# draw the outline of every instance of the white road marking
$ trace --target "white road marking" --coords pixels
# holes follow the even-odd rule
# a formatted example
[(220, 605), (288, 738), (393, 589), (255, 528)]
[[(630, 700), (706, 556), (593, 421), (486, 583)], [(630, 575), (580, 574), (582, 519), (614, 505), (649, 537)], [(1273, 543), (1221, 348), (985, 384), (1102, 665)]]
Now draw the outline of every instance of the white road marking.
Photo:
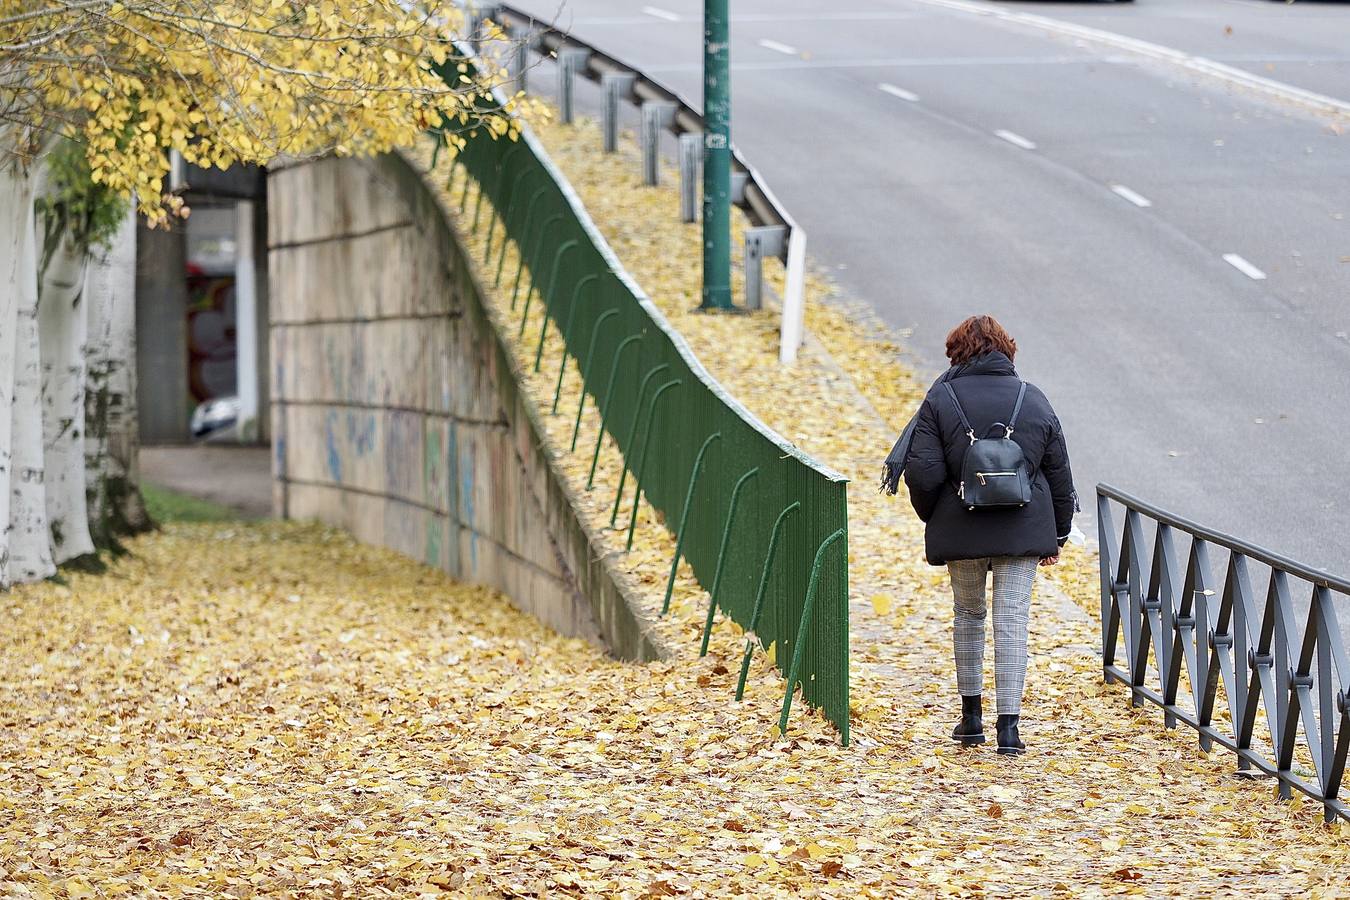
[(644, 6), (641, 11), (647, 15), (667, 21), (676, 22), (681, 21), (680, 16), (673, 12), (653, 6)]
[(880, 83), (877, 88), (883, 92), (910, 102), (916, 102), (920, 99), (917, 94), (888, 83)]
[(1241, 256), (1235, 253), (1228, 253), (1223, 255), (1223, 259), (1231, 265), (1250, 278), (1254, 280), (1263, 280), (1267, 277), (1265, 273)]
[(1110, 46), (1132, 53), (1176, 65), (1189, 70), (1324, 114), (1350, 115), (1350, 101), (1317, 93), (1170, 47), (1109, 31), (1076, 24), (1044, 16), (1001, 8), (984, 0), (918, 0), (918, 2), (1035, 27), (1063, 35)]
[(1151, 201), (1124, 185), (1116, 184), (1112, 184), (1111, 189), (1114, 193), (1135, 205), (1142, 208), (1147, 208), (1152, 206)]
[(1037, 145), (1032, 141), (1013, 132), (1001, 129), (994, 132), (996, 136), (1014, 145), (1026, 150), (1035, 150)]
[(788, 55), (798, 55), (798, 50), (793, 46), (769, 39), (761, 39), (757, 43), (764, 48)]

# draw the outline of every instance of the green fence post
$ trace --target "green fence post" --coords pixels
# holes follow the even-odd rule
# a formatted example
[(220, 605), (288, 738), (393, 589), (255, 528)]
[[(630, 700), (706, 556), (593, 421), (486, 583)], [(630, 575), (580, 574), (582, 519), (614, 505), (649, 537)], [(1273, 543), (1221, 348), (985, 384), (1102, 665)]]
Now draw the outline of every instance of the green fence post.
[(773, 560), (775, 556), (781, 526), (788, 514), (801, 508), (801, 501), (794, 501), (779, 514), (772, 529), (769, 545), (756, 596), (751, 618), (747, 631), (747, 639), (736, 694), (736, 701), (742, 700), (749, 667), (754, 650), (755, 634), (761, 614), (763, 600)]
[[(501, 181), (505, 176), (506, 168), (512, 154), (521, 148), (521, 144), (517, 143), (506, 151), (498, 166), (498, 182), (494, 196), (494, 211), (497, 206), (495, 199), (499, 198), (502, 186)], [(490, 226), (488, 232), (482, 264), (486, 265), (490, 257), (493, 243), (494, 228)], [(498, 220), (502, 223), (503, 231), (503, 239), (505, 242), (507, 224), (505, 216), (497, 216)], [(515, 194), (516, 181), (510, 183), (510, 195)], [(508, 200), (505, 212), (509, 214), (511, 200)]]
[[(609, 399), (623, 352), (631, 343), (641, 343), (644, 339), (644, 335), (630, 335), (621, 342), (616, 349), (603, 400), (597, 397), (601, 419), (597, 442), (594, 452), (587, 484), (588, 491), (592, 487), (601, 441), (605, 432)], [(574, 451), (578, 433), (580, 420), (585, 401), (586, 394), (583, 390), (577, 411), (571, 450)], [(594, 351), (594, 333), (590, 350)]]
[(759, 467), (754, 467), (743, 474), (733, 488), (726, 522), (720, 544), (713, 582), (710, 592), (709, 606), (702, 637), (700, 652), (700, 657), (706, 656), (717, 605), (717, 598), (724, 567), (726, 552), (736, 513), (740, 492), (744, 484), (751, 478), (759, 474)]
[[(551, 414), (557, 414), (561, 389), (566, 371), (567, 347), (570, 337), (576, 309), (580, 301), (580, 294), (582, 287), (588, 283), (599, 279), (599, 274), (591, 274), (580, 279), (574, 289), (565, 324), (561, 332), (563, 339), (563, 349), (559, 375), (555, 388), (551, 409)], [(583, 375), (583, 398), (584, 396), (584, 373)]]
[(681, 385), (683, 380), (675, 379), (661, 386), (655, 393), (650, 404), (650, 413), (647, 420), (646, 432), (644, 436), (643, 447), (635, 477), (635, 497), (629, 524), (628, 535), (625, 551), (631, 551), (633, 542), (637, 514), (640, 504), (642, 482), (649, 450), (651, 430), (656, 416), (656, 408), (660, 397), (667, 389)]
[[(633, 448), (639, 422), (641, 421), (643, 408), (642, 400), (645, 395), (645, 391), (652, 378), (665, 369), (669, 368), (668, 364), (662, 363), (650, 370), (641, 382), (638, 394), (633, 419), (631, 423), (627, 440), (619, 449), (624, 459), (624, 464), (609, 524), (612, 529), (615, 524), (623, 493), (629, 468), (628, 463), (628, 457)], [(624, 450), (625, 445), (629, 450)]]
[(692, 468), (677, 533), (677, 541), (661, 613), (662, 617), (668, 612), (670, 604), (679, 561), (682, 551), (687, 519), (705, 454), (713, 441), (721, 438), (721, 432), (714, 432), (707, 438), (698, 452)]
[(459, 205), (459, 211), (462, 216), (466, 208), (469, 190), (471, 182), (474, 181), (469, 165), (468, 159), (470, 154), (474, 153), (477, 149), (478, 145), (476, 141), (469, 141), (457, 157), (463, 161), (462, 165), (465, 173), (465, 183)]
[(470, 228), (475, 235), (479, 232), (480, 215), (485, 193), (482, 181), (478, 181), (479, 188), (475, 200), (474, 212)]
[[(582, 429), (582, 410), (586, 408), (586, 382), (590, 382), (590, 368), (591, 360), (595, 359), (595, 341), (599, 336), (599, 329), (609, 317), (618, 316), (618, 309), (606, 309), (591, 327), (591, 343), (586, 352), (586, 362), (582, 364), (582, 396), (576, 404), (576, 421), (572, 422), (572, 446), (567, 452), (576, 453), (576, 438)], [(622, 352), (622, 344), (619, 351)]]
[(819, 546), (814, 559), (801, 620), (799, 626), (787, 679), (787, 685), (779, 725), (780, 734), (785, 734), (792, 698), (799, 675), (801, 661), (819, 581), (821, 567), (824, 554), (832, 543), (845, 537), (847, 528), (840, 528), (824, 540)]
[(521, 266), (518, 270), (512, 296), (511, 310), (515, 310), (522, 271), (528, 258), (531, 275), (531, 281), (527, 301), (536, 288), (536, 281), (534, 273), (535, 261), (542, 250), (545, 236), (550, 225), (563, 219), (562, 214), (556, 214), (544, 222), (538, 234), (534, 249), (527, 257), (523, 256), (521, 262)]
[[(547, 288), (541, 297), (545, 305), (544, 322), (541, 331), (540, 342), (536, 354), (534, 365), (534, 371), (539, 371), (543, 344), (547, 331), (548, 324), (557, 277), (562, 258), (568, 250), (575, 249), (578, 245), (578, 241), (572, 240), (563, 243), (555, 253)], [(527, 296), (527, 300), (523, 312), (518, 338), (522, 337), (531, 303), (531, 298), (535, 292), (532, 290)]]
[[(500, 247), (494, 282), (494, 286), (500, 286), (507, 246), (505, 239)], [(528, 227), (528, 223), (536, 201), (546, 193), (546, 188), (540, 188), (533, 194), (526, 207), (525, 220), (525, 227)], [(516, 239), (517, 249), (522, 253), (522, 265), (524, 244), (522, 240)]]

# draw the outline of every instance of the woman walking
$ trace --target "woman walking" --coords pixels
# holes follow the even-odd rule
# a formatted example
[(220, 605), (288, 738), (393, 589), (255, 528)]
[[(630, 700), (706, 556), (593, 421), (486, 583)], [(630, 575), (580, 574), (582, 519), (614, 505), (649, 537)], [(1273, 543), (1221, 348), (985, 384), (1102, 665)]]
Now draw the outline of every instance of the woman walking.
[(973, 316), (960, 323), (946, 338), (946, 353), (951, 366), (931, 388), (917, 415), (903, 473), (914, 509), (926, 525), (926, 561), (948, 567), (954, 599), (954, 652), (963, 711), (952, 736), (964, 745), (983, 744), (982, 700), (987, 582), (992, 571), (998, 753), (1015, 754), (1025, 751), (1018, 729), (1027, 662), (1027, 624), (1036, 565), (1053, 566), (1069, 534), (1077, 502), (1062, 427), (1042, 391), (1019, 380), (1013, 364), (1017, 343), (992, 316)]

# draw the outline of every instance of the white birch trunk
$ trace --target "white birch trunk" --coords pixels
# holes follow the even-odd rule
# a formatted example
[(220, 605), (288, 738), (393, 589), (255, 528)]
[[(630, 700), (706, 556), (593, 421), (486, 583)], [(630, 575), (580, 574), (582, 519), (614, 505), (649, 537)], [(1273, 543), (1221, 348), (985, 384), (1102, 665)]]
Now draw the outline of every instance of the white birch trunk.
[(0, 587), (47, 577), (55, 572), (50, 551), (43, 480), (43, 440), (41, 406), (41, 372), (37, 330), (38, 254), (34, 204), (35, 174), (12, 165), (0, 170), (0, 296), (0, 422), (0, 505)]
[(95, 551), (89, 530), (85, 491), (85, 342), (87, 318), (82, 300), (85, 288), (87, 255), (67, 231), (58, 236), (56, 248), (43, 248), (47, 263), (40, 283), (37, 318), (42, 371), (41, 391), (46, 509), (53, 560), (57, 565)]
[(136, 213), (130, 210), (108, 248), (92, 253), (89, 260), (84, 303), (88, 317), (85, 408), (86, 440), (85, 445), (89, 527), (97, 547), (112, 547), (118, 535), (142, 531), (150, 525), (139, 493), (137, 452), (139, 444), (135, 400), (135, 319)]

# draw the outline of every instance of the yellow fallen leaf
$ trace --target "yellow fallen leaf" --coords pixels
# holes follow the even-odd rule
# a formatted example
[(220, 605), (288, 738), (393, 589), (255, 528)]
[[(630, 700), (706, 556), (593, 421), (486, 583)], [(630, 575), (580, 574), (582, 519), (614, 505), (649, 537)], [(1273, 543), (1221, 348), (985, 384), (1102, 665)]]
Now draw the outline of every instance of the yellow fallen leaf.
[(892, 602), (890, 597), (880, 594), (872, 595), (871, 602), (872, 606), (876, 614), (883, 617), (890, 615)]

